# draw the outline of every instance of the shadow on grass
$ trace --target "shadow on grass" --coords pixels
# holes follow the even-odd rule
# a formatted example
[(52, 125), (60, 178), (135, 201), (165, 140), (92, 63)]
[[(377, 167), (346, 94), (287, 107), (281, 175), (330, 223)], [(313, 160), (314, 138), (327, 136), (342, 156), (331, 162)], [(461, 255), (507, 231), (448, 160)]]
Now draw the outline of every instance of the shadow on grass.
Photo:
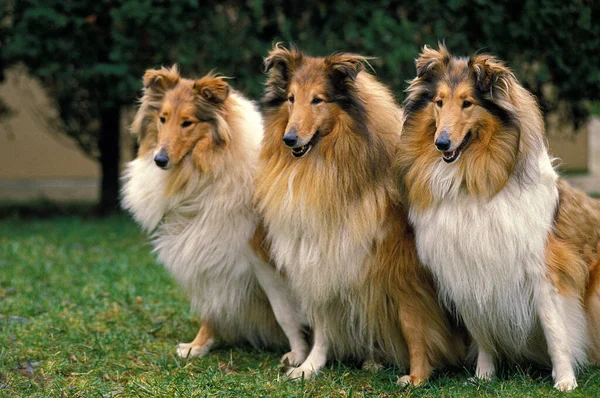
[(35, 201), (19, 202), (0, 201), (0, 219), (21, 219), (25, 220), (34, 219), (49, 219), (57, 217), (73, 216), (85, 219), (90, 219), (102, 217), (97, 204), (92, 202), (56, 202), (45, 199), (40, 199)]

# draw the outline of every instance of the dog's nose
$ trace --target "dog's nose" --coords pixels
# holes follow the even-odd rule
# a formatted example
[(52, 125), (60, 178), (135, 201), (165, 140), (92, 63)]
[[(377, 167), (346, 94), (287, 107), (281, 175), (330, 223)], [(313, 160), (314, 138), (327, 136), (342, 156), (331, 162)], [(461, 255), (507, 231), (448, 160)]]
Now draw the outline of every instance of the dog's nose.
[(167, 168), (169, 164), (169, 157), (164, 148), (161, 148), (159, 152), (155, 155), (154, 160), (155, 164), (159, 167), (163, 169)]
[(443, 130), (439, 137), (435, 140), (435, 144), (436, 148), (440, 151), (447, 151), (451, 146), (451, 141), (447, 130)]
[(286, 146), (290, 147), (294, 147), (297, 143), (298, 141), (298, 137), (297, 133), (295, 129), (291, 129), (283, 136), (283, 140)]

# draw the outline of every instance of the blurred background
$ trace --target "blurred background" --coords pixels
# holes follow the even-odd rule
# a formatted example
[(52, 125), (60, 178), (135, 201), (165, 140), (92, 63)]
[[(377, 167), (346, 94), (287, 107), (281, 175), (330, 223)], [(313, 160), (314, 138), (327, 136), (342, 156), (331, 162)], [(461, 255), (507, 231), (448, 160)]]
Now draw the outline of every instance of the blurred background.
[(600, 3), (596, 0), (540, 0), (536, 1), (452, 0), (445, 2), (434, 0), (352, 2), (345, 0), (312, 1), (304, 0), (279, 1), (257, 0), (236, 1), (74, 0), (0, 0), (0, 204), (54, 208), (50, 204), (84, 204), (100, 214), (109, 214), (118, 210), (119, 174), (122, 164), (135, 156), (136, 144), (128, 130), (141, 89), (141, 78), (145, 69), (178, 63), (184, 76), (200, 76), (211, 70), (233, 77), (232, 86), (258, 101), (263, 89), (262, 59), (275, 42), (294, 43), (305, 52), (322, 56), (334, 51), (350, 51), (377, 57), (372, 64), (379, 78), (391, 87), (401, 102), (408, 80), (415, 76), (414, 61), (423, 45), (444, 40), (452, 53), (466, 56), (476, 51), (492, 52), (508, 62), (525, 86), (538, 96), (548, 125), (551, 152), (562, 159), (561, 169), (572, 183), (593, 194), (600, 192), (600, 45)]

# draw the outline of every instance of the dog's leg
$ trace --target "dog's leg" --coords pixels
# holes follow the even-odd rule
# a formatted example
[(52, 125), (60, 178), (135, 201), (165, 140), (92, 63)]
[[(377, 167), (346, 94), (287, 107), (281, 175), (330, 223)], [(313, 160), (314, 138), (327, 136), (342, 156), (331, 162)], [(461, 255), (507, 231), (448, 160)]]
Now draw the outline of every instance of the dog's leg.
[(287, 373), (288, 377), (299, 380), (304, 376), (305, 379), (309, 379), (315, 376), (325, 365), (327, 361), (329, 346), (326, 336), (324, 325), (322, 322), (316, 319), (313, 326), (314, 334), (314, 344), (310, 353), (302, 365), (296, 368), (290, 369)]
[(489, 381), (494, 377), (496, 373), (495, 364), (495, 357), (491, 349), (484, 345), (477, 342), (477, 351), (478, 349), (477, 358), (476, 372), (475, 374), (476, 378), (483, 380)]
[(287, 366), (299, 366), (306, 358), (309, 349), (308, 345), (303, 336), (303, 324), (308, 324), (299, 312), (300, 310), (284, 280), (271, 265), (262, 261), (258, 260), (255, 265), (255, 274), (260, 284), (268, 298), (275, 316), (290, 343), (291, 351), (285, 354), (281, 359), (281, 363)]
[(402, 330), (408, 346), (410, 369), (410, 374), (399, 377), (397, 383), (401, 385), (409, 385), (416, 386), (428, 379), (432, 371), (432, 367), (430, 363), (428, 355), (427, 336), (427, 321), (422, 313), (415, 308), (411, 308), (407, 303), (401, 303), (400, 316)]
[(542, 278), (538, 284), (536, 294), (537, 304), (537, 308), (540, 320), (546, 339), (553, 368), (552, 373), (555, 383), (554, 387), (559, 390), (564, 391), (570, 391), (577, 387), (573, 359), (572, 350), (569, 343), (566, 321), (562, 318), (562, 306), (559, 300), (565, 300), (546, 278)]
[(207, 355), (214, 343), (215, 337), (214, 332), (208, 323), (203, 319), (201, 322), (201, 326), (197, 335), (191, 343), (181, 343), (178, 345), (177, 354), (181, 357), (186, 358), (201, 357)]
[(600, 241), (597, 246), (597, 258), (590, 268), (591, 272), (589, 281), (588, 290), (586, 294), (585, 305), (587, 315), (590, 346), (590, 351), (589, 355), (592, 363), (597, 365), (600, 364)]

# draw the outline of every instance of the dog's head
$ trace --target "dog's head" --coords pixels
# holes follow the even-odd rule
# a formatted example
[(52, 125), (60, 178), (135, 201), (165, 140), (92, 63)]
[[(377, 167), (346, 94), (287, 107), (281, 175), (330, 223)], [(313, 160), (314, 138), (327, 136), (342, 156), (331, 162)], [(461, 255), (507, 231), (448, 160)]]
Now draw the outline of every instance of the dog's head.
[(138, 112), (145, 121), (145, 127), (156, 130), (156, 136), (154, 148), (154, 161), (159, 168), (168, 169), (178, 165), (185, 156), (191, 155), (197, 164), (202, 165), (202, 158), (207, 151), (213, 151), (227, 144), (228, 140), (227, 132), (222, 127), (222, 113), (230, 92), (230, 87), (224, 79), (213, 74), (209, 74), (195, 81), (181, 78), (176, 68), (169, 69), (147, 70), (144, 76), (144, 95), (141, 106)]
[(469, 58), (452, 57), (444, 45), (440, 45), (438, 50), (425, 46), (416, 63), (417, 77), (411, 81), (405, 106), (405, 114), (409, 127), (416, 119), (423, 126), (422, 133), (431, 135), (431, 145), (438, 151), (446, 163), (455, 163), (461, 156), (469, 156), (471, 146), (478, 145), (486, 146), (496, 139), (501, 132), (511, 131), (505, 138), (511, 141), (512, 156), (516, 156), (519, 135), (517, 119), (510, 97), (511, 86), (515, 80), (510, 70), (500, 61), (489, 55), (475, 55)]
[(275, 109), (284, 113), (288, 123), (280, 136), (281, 144), (289, 148), (293, 156), (299, 158), (306, 155), (333, 131), (335, 126), (339, 121), (339, 115), (343, 112), (357, 118), (361, 117), (364, 109), (355, 89), (355, 82), (358, 75), (362, 70), (366, 58), (359, 55), (347, 53), (338, 53), (322, 58), (309, 57), (294, 48), (288, 49), (276, 44), (265, 60), (265, 69), (268, 75), (266, 92), (262, 102), (267, 111)]

